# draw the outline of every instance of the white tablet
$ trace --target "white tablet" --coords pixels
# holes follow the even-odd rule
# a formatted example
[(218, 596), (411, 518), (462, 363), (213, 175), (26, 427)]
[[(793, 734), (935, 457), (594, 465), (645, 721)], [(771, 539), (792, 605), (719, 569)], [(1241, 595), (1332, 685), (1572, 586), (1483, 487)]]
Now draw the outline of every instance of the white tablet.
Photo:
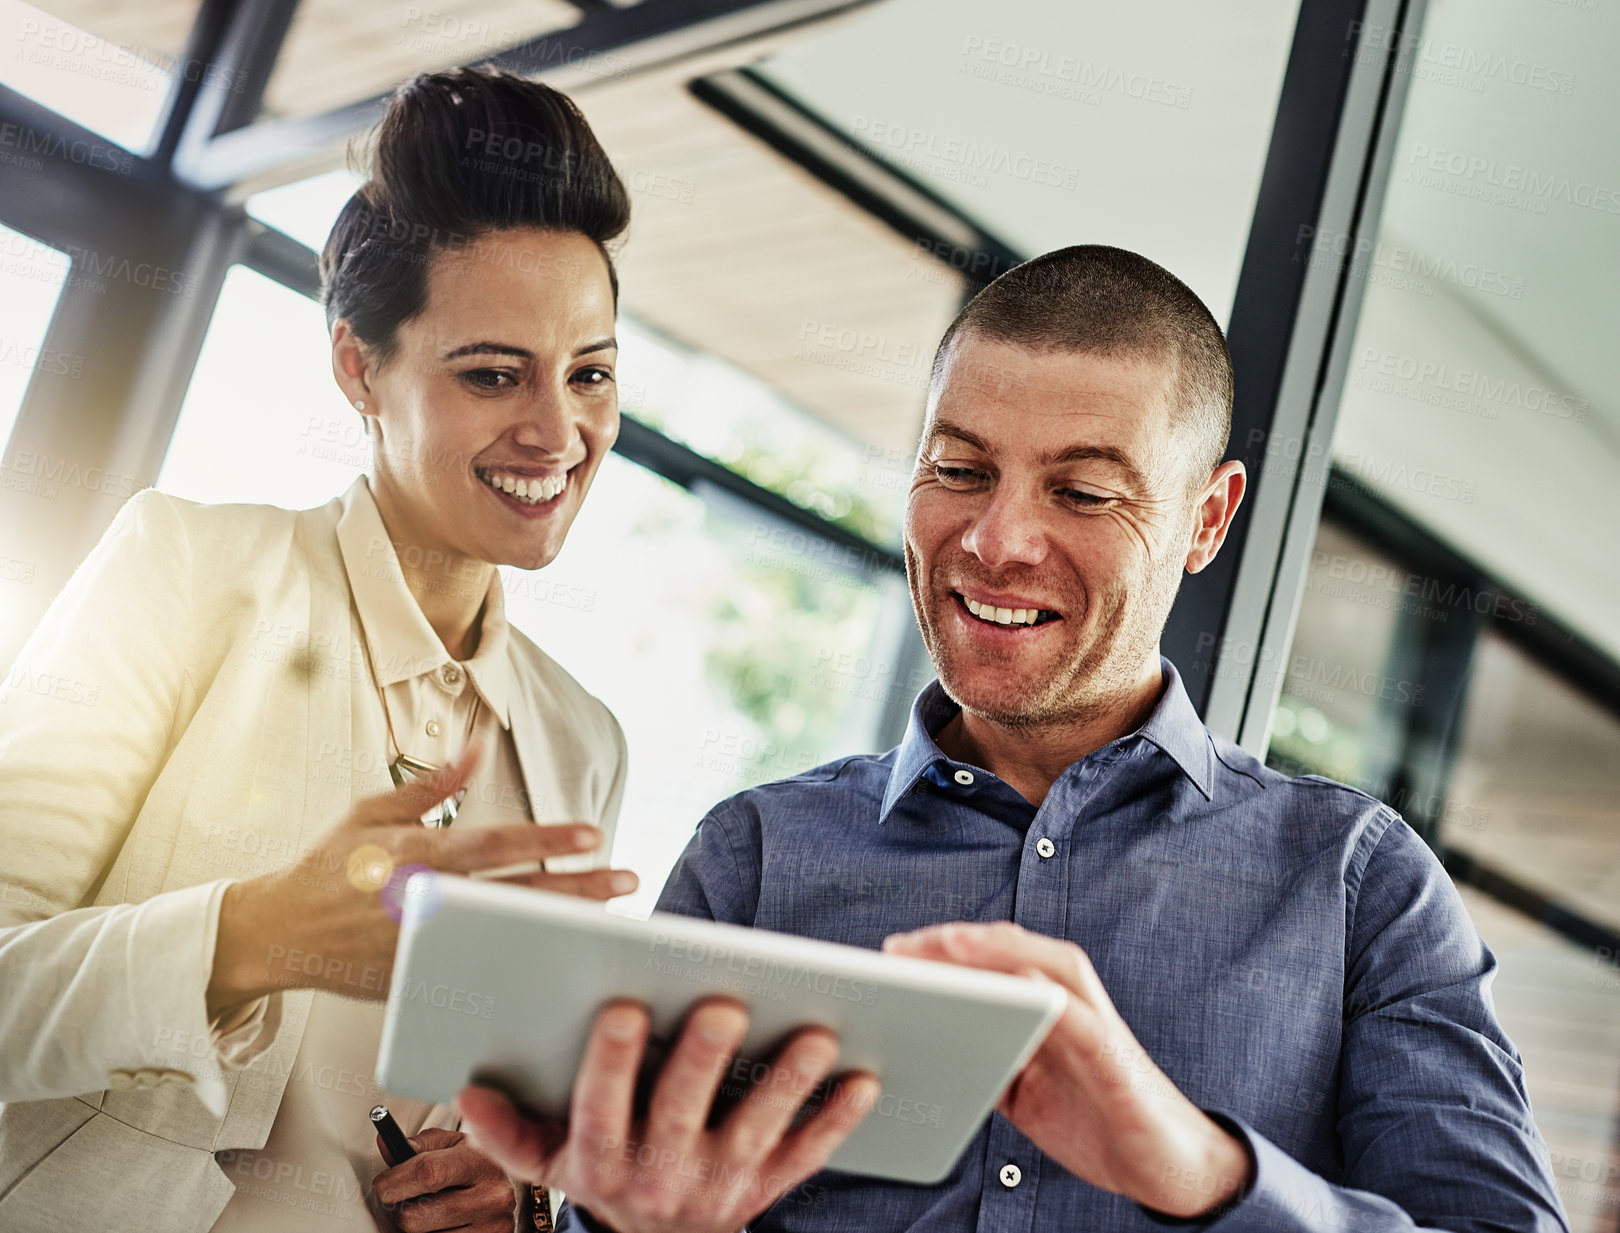
[(806, 1024), (826, 1025), (840, 1037), (839, 1071), (870, 1070), (883, 1082), (880, 1101), (830, 1159), (830, 1168), (918, 1183), (934, 1183), (946, 1176), (1002, 1092), (1040, 1043), (1065, 1006), (1065, 993), (1055, 984), (658, 912), (644, 922), (607, 913), (600, 904), (520, 887), (440, 874), (416, 874), (409, 879), (376, 1076), (384, 1089), (412, 1098), (444, 1103), (469, 1082), (487, 1083), (547, 1115), (563, 1118), (594, 1014), (610, 999), (634, 999), (649, 1007), (652, 1023), (651, 1064), (673, 1041), (692, 1003), (709, 995), (726, 995), (747, 1004), (751, 1024), (743, 1048), (721, 1085), (720, 1101), (739, 1098), (791, 1031)]

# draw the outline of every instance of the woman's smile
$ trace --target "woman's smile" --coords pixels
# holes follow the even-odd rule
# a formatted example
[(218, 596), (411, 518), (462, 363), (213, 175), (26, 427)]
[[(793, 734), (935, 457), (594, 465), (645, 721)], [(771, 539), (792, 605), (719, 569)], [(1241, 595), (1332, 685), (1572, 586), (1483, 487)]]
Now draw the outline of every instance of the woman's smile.
[(529, 516), (542, 512), (542, 507), (555, 508), (566, 491), (571, 470), (555, 471), (534, 475), (497, 468), (477, 468), (476, 473), (481, 481), (520, 513)]

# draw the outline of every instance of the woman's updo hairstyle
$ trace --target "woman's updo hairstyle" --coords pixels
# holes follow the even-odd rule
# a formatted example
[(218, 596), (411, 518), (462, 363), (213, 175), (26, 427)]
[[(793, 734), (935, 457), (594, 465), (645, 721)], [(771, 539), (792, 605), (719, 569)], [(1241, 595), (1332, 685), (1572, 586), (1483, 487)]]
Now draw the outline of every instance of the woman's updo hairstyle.
[(349, 199), (333, 227), (319, 262), (328, 327), (346, 318), (357, 336), (385, 359), (395, 350), (397, 329), (425, 307), (429, 266), (436, 255), (498, 229), (521, 227), (577, 232), (594, 241), (606, 261), (616, 304), (619, 284), (607, 246), (629, 225), (629, 201), (622, 183), (575, 103), (555, 89), (504, 71), (463, 67), (417, 77), (396, 92), (376, 133), (370, 179)]

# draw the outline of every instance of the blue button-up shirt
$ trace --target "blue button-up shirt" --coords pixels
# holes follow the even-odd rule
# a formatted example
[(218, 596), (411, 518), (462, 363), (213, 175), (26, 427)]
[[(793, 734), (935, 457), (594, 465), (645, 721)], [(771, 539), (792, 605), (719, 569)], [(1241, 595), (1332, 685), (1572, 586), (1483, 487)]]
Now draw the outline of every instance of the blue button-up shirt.
[[(958, 711), (936, 682), (917, 698), (903, 743), (882, 756), (854, 756), (728, 798), (703, 820), (663, 891), (658, 909), (877, 949), (886, 936), (949, 920), (1008, 921), (1080, 945), (1145, 1051), (1183, 1093), (1246, 1139), (1258, 1168), (1251, 1190), (1207, 1228), (1348, 1233), (1423, 1228), (1463, 1231), (1567, 1230), (1543, 1143), (1532, 1121), (1519, 1056), (1497, 1022), (1488, 989), (1496, 966), (1440, 864), (1402, 819), (1375, 799), (1319, 777), (1285, 778), (1202, 725), (1169, 661), (1164, 661), (1165, 692), (1145, 725), (1068, 766), (1038, 809), (988, 771), (947, 758), (932, 738)], [(991, 1115), (943, 1183), (925, 1187), (824, 1170), (749, 1225), (750, 1231), (1089, 1233), (1163, 1228), (1131, 1200), (1090, 1186), (1047, 1157), (999, 1114)]]

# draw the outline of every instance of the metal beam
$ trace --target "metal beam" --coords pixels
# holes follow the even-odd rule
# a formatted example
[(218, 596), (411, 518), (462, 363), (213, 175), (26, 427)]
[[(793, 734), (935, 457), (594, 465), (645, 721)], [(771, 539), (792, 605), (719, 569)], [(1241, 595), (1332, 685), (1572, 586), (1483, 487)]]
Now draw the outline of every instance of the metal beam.
[(198, 98), (208, 81), (217, 79), (223, 48), (237, 0), (203, 0), (180, 60), (176, 64), (159, 134), (148, 157), (159, 167), (168, 168), (191, 120)]
[[(13, 596), (0, 621), (0, 662), (8, 662), (27, 632), (128, 496), (154, 479), (232, 250), (238, 220), (215, 202), (171, 183), (154, 164), (135, 159), (91, 134), (61, 145), (56, 139), (72, 131), (58, 121), (40, 152), (41, 171), (10, 170), (0, 180), (0, 220), (69, 255), (73, 263), (39, 352), (59, 359), (35, 366), (0, 460), (0, 553), (33, 563), (33, 585)], [(32, 115), (12, 97), (0, 97), (0, 116)]]
[(970, 296), (1001, 273), (1024, 261), (1027, 256), (992, 234), (917, 179), (897, 169), (779, 89), (754, 69), (730, 70), (694, 80), (689, 87), (692, 94), (892, 228), (904, 238), (964, 276)]
[(294, 15), (299, 0), (224, 0), (225, 15), (215, 18), (224, 27), (214, 34), (209, 69), (172, 143), (169, 165), (175, 177), (195, 190), (213, 192), (226, 185), (208, 183), (190, 170), (208, 159), (210, 149), (227, 135), (253, 125)]
[[(773, 34), (860, 8), (870, 0), (650, 0), (633, 8), (592, 7), (576, 26), (528, 42), (481, 61), (568, 89), (639, 72), (717, 48)], [(345, 141), (367, 129), (379, 118), (390, 96), (380, 95), (316, 115), (263, 120), (229, 131), (203, 125), (188, 131), (175, 160), (175, 174), (198, 190), (219, 191), (250, 181), (267, 183), (277, 175), (331, 156)], [(287, 5), (295, 0), (249, 0), (257, 6)]]
[(1185, 579), (1161, 646), (1181, 671), (1190, 696), (1210, 727), (1263, 756), (1322, 504), (1333, 431), (1416, 44), (1387, 33), (1420, 27), (1425, 0), (1316, 0), (1301, 7), (1228, 334), (1237, 383), (1231, 456), (1245, 461), (1252, 485), (1221, 554), (1202, 573)]
[(630, 415), (623, 413), (615, 452), (690, 490), (700, 490), (705, 486), (734, 496), (767, 514), (841, 549), (838, 562), (853, 572), (886, 572), (904, 574), (904, 562), (898, 552), (877, 544), (794, 503), (660, 433)]

